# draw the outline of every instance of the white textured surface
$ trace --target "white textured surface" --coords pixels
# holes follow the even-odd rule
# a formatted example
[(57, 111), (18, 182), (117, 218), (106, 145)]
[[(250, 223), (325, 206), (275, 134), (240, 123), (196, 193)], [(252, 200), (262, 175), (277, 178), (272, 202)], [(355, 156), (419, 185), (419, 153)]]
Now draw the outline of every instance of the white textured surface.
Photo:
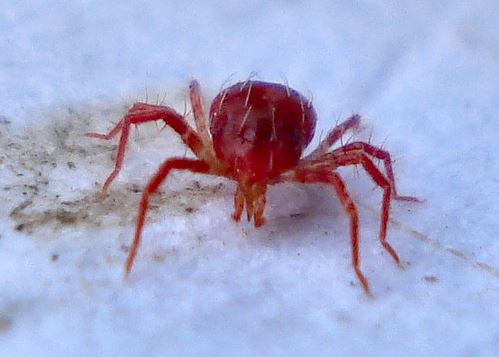
[[(0, 355), (161, 355), (179, 353), (190, 355), (342, 354), (347, 355), (498, 355), (499, 345), (499, 34), (497, 2), (492, 1), (435, 1), (349, 2), (256, 1), (244, 6), (239, 1), (172, 3), (152, 1), (147, 5), (127, 5), (120, 1), (87, 1), (3, 2), (0, 18), (0, 146)], [(397, 269), (377, 242), (379, 195), (367, 178), (351, 169), (341, 171), (361, 208), (361, 263), (376, 298), (368, 300), (358, 285), (350, 264), (348, 221), (328, 187), (280, 185), (270, 191), (266, 225), (260, 229), (231, 222), (233, 184), (222, 180), (177, 173), (164, 185), (149, 219), (131, 280), (121, 280), (122, 267), (132, 235), (140, 188), (164, 157), (185, 154), (171, 130), (159, 133), (152, 127), (141, 129), (127, 152), (125, 168), (103, 201), (94, 196), (111, 168), (115, 144), (82, 138), (83, 131), (108, 129), (136, 98), (167, 93), (165, 101), (183, 111), (183, 97), (189, 78), (199, 78), (208, 101), (233, 72), (233, 81), (244, 79), (255, 70), (263, 80), (287, 80), (295, 89), (312, 94), (319, 115), (318, 132), (328, 130), (337, 119), (357, 111), (365, 116), (363, 138), (373, 129), (373, 140), (393, 152), (400, 192), (426, 198), (423, 205), (394, 203), (389, 238), (406, 264), (406, 270)]]

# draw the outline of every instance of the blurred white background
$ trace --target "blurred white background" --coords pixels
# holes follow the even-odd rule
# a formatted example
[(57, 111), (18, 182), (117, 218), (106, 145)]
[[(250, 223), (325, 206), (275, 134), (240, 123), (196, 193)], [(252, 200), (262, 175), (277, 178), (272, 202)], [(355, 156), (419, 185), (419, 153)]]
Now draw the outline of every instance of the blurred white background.
[[(213, 355), (498, 355), (499, 347), (499, 122), (499, 8), (496, 1), (254, 1), (247, 5), (239, 1), (133, 1), (2, 1), (0, 20), (0, 197), (0, 355)], [(233, 183), (191, 174), (175, 174), (164, 185), (148, 221), (136, 264), (129, 281), (122, 281), (122, 267), (131, 238), (141, 188), (163, 158), (186, 153), (173, 132), (141, 127), (128, 148), (124, 169), (104, 200), (94, 196), (112, 167), (116, 141), (102, 142), (82, 137), (87, 130), (107, 131), (135, 100), (162, 100), (182, 112), (189, 79), (199, 79), (208, 103), (224, 83), (245, 80), (252, 72), (261, 80), (285, 82), (312, 98), (319, 117), (316, 140), (339, 120), (357, 111), (364, 116), (362, 138), (368, 137), (394, 154), (399, 191), (426, 199), (424, 204), (394, 203), (389, 238), (406, 265), (404, 271), (396, 268), (377, 240), (381, 194), (360, 170), (341, 171), (361, 211), (361, 265), (375, 296), (371, 300), (363, 294), (350, 263), (348, 220), (329, 187), (282, 185), (270, 190), (266, 226), (257, 230), (246, 223), (231, 222)]]

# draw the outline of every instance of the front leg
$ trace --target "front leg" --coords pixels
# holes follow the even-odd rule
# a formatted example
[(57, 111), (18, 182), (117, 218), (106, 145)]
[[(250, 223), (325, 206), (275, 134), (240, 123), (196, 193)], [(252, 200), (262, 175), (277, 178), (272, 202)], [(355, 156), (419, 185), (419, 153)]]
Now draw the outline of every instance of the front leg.
[(141, 236), (149, 204), (149, 197), (155, 193), (161, 184), (167, 177), (170, 172), (174, 169), (181, 170), (186, 170), (197, 173), (209, 173), (210, 168), (208, 164), (202, 160), (198, 160), (178, 158), (173, 158), (165, 161), (150, 180), (143, 192), (138, 214), (134, 238), (125, 266), (125, 277), (129, 274), (136, 256), (139, 244), (140, 244)]
[(127, 142), (129, 137), (130, 127), (133, 124), (137, 125), (153, 121), (162, 120), (169, 126), (178, 133), (183, 141), (193, 152), (199, 159), (204, 159), (204, 148), (201, 140), (198, 135), (189, 125), (183, 117), (171, 108), (163, 106), (154, 105), (145, 103), (135, 103), (128, 111), (122, 119), (108, 134), (103, 134), (91, 132), (85, 134), (85, 136), (107, 140), (113, 139), (121, 130), (121, 134), (114, 169), (103, 184), (102, 192), (106, 192), (110, 184), (118, 174), (122, 167)]

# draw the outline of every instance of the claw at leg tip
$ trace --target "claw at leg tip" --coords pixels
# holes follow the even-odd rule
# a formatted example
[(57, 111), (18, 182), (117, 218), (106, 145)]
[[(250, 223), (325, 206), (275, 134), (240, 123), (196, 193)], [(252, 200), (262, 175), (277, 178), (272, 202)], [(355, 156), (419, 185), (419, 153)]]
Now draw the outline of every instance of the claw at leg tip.
[(104, 189), (104, 188), (100, 190), (96, 193), (97, 198), (102, 199), (106, 197), (107, 195), (107, 189)]
[(398, 264), (397, 265), (399, 269), (404, 270), (405, 270), (405, 264), (404, 264), (400, 261), (396, 263)]
[(123, 274), (123, 280), (128, 281), (128, 280), (130, 273), (130, 268), (127, 266), (125, 266)]

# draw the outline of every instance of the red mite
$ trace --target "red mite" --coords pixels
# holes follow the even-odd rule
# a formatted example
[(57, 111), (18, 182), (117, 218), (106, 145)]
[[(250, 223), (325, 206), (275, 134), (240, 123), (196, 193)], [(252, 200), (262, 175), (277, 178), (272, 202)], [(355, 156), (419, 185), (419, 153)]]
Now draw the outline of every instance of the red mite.
[[(339, 167), (360, 164), (377, 185), (384, 189), (381, 212), (380, 242), (396, 263), (401, 264), (398, 255), (386, 239), (391, 199), (417, 202), (417, 198), (397, 195), (391, 161), (389, 153), (365, 142), (354, 142), (332, 149), (345, 132), (358, 127), (361, 116), (354, 115), (335, 127), (308, 156), (302, 157), (302, 153), (313, 137), (316, 121), (316, 114), (310, 101), (296, 91), (285, 85), (249, 80), (234, 85), (221, 91), (212, 102), (208, 118), (204, 112), (198, 81), (191, 81), (189, 88), (190, 98), (196, 126), (196, 130), (189, 125), (185, 118), (170, 107), (141, 103), (135, 103), (120, 122), (107, 134), (87, 133), (86, 136), (108, 140), (121, 133), (114, 171), (109, 176), (101, 189), (105, 192), (122, 167), (130, 126), (160, 120), (177, 132), (197, 158), (170, 158), (163, 162), (143, 191), (138, 214), (134, 239), (125, 266), (125, 275), (129, 274), (136, 256), (148, 208), (149, 199), (172, 170), (184, 170), (229, 178), (238, 184), (234, 199), (235, 210), (232, 216), (238, 222), (245, 208), (249, 220), (253, 219), (255, 227), (263, 226), (267, 186), (283, 182), (322, 183), (332, 186), (350, 219), (352, 256), (352, 265), (365, 292), (369, 294), (368, 282), (359, 268), (359, 221), (357, 211), (341, 177), (334, 170)], [(384, 172), (380, 171), (372, 160), (377, 159), (384, 161)]]

